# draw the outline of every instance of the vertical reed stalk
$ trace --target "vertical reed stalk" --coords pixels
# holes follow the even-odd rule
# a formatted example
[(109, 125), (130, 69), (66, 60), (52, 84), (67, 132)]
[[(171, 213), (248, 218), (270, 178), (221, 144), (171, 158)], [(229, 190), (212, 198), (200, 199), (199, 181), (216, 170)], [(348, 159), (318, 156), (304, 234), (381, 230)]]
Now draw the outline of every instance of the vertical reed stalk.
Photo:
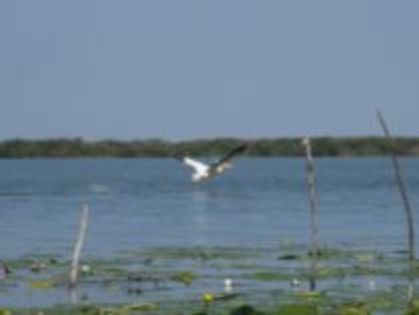
[(317, 212), (317, 197), (315, 183), (315, 173), (311, 147), (311, 140), (307, 137), (303, 139), (302, 143), (305, 148), (306, 154), (307, 176), (307, 186), (309, 195), (310, 209), (310, 233), (311, 247), (310, 251), (311, 255), (310, 266), (310, 290), (314, 291), (316, 287), (315, 278), (318, 252), (319, 248), (318, 243), (318, 235)]
[(408, 244), (408, 256), (410, 269), (409, 272), (409, 279), (410, 284), (408, 290), (408, 303), (411, 304), (413, 303), (414, 291), (414, 279), (413, 277), (415, 257), (415, 247), (414, 240), (415, 242), (414, 226), (413, 211), (405, 186), (402, 175), (400, 166), (397, 157), (396, 144), (391, 135), (388, 128), (383, 116), (379, 110), (377, 114), (380, 125), (381, 125), (385, 135), (388, 140), (391, 147), (391, 157), (393, 166), (395, 173), (396, 182), (401, 196), (405, 211), (406, 217), (407, 230)]
[(80, 256), (81, 258), (81, 251), (84, 243), (88, 222), (89, 213), (89, 209), (87, 205), (84, 205), (82, 211), (78, 236), (77, 237), (73, 253), (72, 260), (69, 277), (69, 282), (68, 284), (70, 288), (74, 288), (77, 284)]

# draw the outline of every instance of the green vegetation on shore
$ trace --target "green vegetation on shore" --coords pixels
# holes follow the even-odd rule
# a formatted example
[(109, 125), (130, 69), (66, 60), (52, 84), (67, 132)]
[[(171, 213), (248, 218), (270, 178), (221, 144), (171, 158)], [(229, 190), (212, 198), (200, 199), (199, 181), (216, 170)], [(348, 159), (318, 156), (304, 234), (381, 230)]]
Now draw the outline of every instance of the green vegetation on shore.
[[(177, 153), (184, 152), (192, 155), (203, 156), (221, 155), (233, 147), (243, 142), (248, 144), (247, 155), (256, 157), (285, 156), (302, 156), (304, 151), (301, 145), (301, 138), (244, 139), (236, 138), (220, 138), (173, 142), (157, 139), (127, 141), (107, 140), (91, 142), (78, 138), (72, 139), (61, 138), (57, 139), (35, 140), (17, 139), (7, 140), (0, 142), (0, 158), (26, 158), (49, 157), (54, 158), (67, 157), (170, 157)], [(344, 137), (340, 138), (328, 137), (318, 137), (312, 139), (313, 149), (313, 154), (317, 156), (376, 156), (385, 155), (390, 151), (389, 142), (383, 137)], [(397, 153), (402, 156), (412, 156), (419, 155), (419, 137), (400, 137), (395, 139)]]

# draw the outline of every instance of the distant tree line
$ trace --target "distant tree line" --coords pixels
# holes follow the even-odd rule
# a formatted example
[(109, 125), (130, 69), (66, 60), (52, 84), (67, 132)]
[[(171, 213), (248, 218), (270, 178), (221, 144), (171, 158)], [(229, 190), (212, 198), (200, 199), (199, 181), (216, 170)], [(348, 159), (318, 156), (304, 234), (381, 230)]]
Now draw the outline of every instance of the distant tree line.
[[(212, 156), (221, 155), (232, 148), (242, 143), (248, 143), (246, 155), (258, 157), (302, 156), (304, 152), (300, 138), (251, 139), (227, 138), (208, 139), (173, 142), (158, 139), (127, 141), (106, 140), (100, 141), (85, 141), (79, 138), (71, 139), (61, 138), (59, 139), (36, 140), (14, 139), (0, 142), (0, 158), (30, 158), (47, 157), (56, 158), (79, 157), (122, 157), (126, 158), (137, 157), (169, 157), (179, 154), (188, 154), (196, 156)], [(350, 138), (318, 137), (312, 139), (313, 155), (318, 156), (377, 156), (389, 154), (391, 148), (389, 143), (384, 137), (358, 137)], [(400, 137), (395, 139), (394, 146), (399, 156), (419, 156), (419, 137)]]

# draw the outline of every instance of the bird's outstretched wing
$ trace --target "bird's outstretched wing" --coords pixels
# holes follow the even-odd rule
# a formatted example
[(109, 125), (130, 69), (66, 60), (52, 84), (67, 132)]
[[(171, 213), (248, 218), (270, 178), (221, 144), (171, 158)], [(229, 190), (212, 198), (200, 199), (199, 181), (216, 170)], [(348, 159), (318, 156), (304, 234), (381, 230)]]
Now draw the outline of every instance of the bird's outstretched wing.
[(241, 144), (226, 154), (226, 155), (221, 158), (216, 162), (212, 164), (211, 165), (212, 168), (216, 168), (223, 165), (223, 164), (227, 163), (231, 160), (238, 155), (243, 153), (246, 151), (247, 147), (247, 145), (245, 144)]
[(203, 173), (207, 171), (209, 167), (207, 164), (201, 162), (186, 156), (184, 157), (183, 157), (182, 161), (185, 165), (190, 167), (195, 170), (196, 173)]

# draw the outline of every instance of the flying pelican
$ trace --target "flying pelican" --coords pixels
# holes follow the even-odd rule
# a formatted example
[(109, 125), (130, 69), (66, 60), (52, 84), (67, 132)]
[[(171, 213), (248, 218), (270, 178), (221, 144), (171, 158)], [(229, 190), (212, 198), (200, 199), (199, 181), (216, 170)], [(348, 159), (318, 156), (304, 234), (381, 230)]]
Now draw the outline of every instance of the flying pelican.
[(192, 158), (188, 156), (176, 157), (180, 160), (187, 166), (191, 168), (194, 172), (192, 175), (192, 182), (199, 182), (210, 179), (214, 176), (222, 173), (226, 170), (231, 167), (230, 161), (235, 157), (245, 151), (247, 147), (245, 144), (241, 144), (226, 154), (226, 155), (215, 162), (210, 164), (207, 164)]

